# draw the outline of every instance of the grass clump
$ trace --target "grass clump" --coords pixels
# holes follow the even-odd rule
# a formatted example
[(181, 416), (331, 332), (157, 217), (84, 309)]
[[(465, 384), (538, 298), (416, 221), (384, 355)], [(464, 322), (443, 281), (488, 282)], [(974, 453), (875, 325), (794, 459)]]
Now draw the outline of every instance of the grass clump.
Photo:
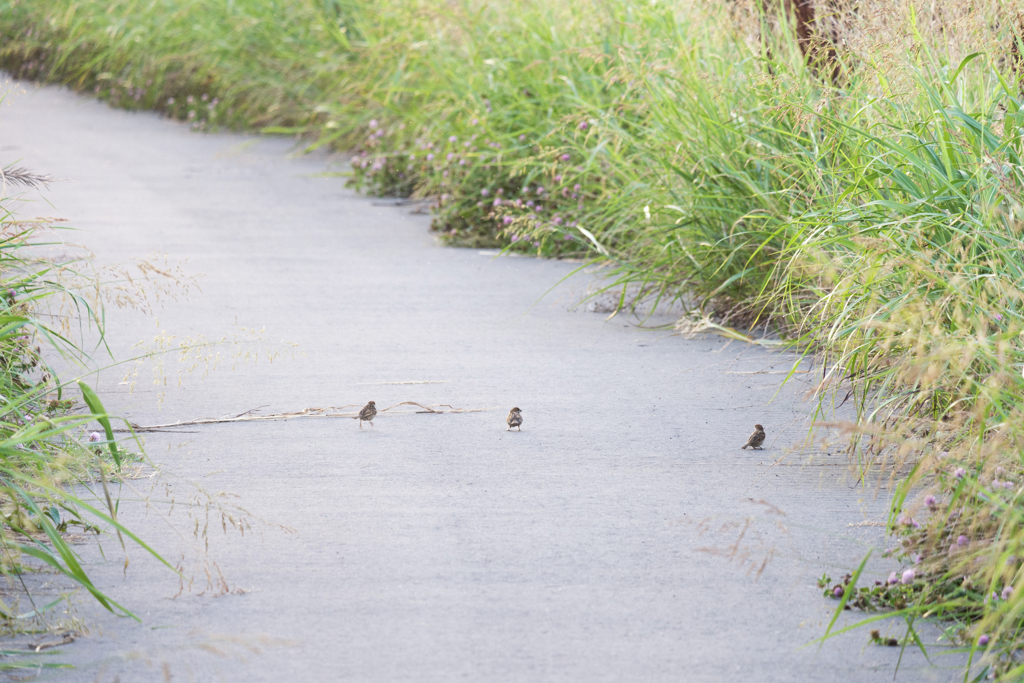
[(859, 477), (891, 484), (895, 499), (889, 528), (900, 541), (892, 556), (906, 565), (875, 586), (858, 586), (860, 572), (822, 587), (848, 607), (894, 610), (908, 619), (906, 642), (917, 643), (913, 619), (948, 619), (950, 643), (970, 649), (1001, 680), (1021, 678), (1024, 534), (1019, 496), (1024, 489), (1024, 353), (1022, 206), (1024, 126), (1018, 9), (1000, 3), (820, 2), (808, 45), (780, 4), (756, 2), (665, 4), (582, 0), (556, 4), (517, 0), (436, 5), (408, 0), (291, 3), (60, 0), (45, 4), (0, 0), (0, 63), (20, 76), (65, 82), (128, 108), (154, 108), (201, 128), (218, 125), (304, 134), (315, 145), (354, 151), (352, 182), (366, 191), (431, 200), (437, 234), (454, 245), (495, 246), (548, 256), (586, 256), (612, 264), (613, 284), (626, 292), (681, 298), (694, 310), (680, 325), (689, 332), (768, 323), (781, 337), (820, 359), (819, 414), (828, 419), (835, 404), (854, 405), (857, 419), (843, 424)]
[[(80, 325), (101, 331), (102, 311), (87, 297), (61, 285), (61, 272), (74, 264), (46, 255), (55, 244), (53, 230), (43, 222), (19, 220), (14, 213), (20, 196), (5, 193), (0, 200), (0, 456), (0, 576), (0, 630), (8, 634), (44, 632), (51, 629), (80, 630), (84, 625), (59, 613), (75, 586), (86, 591), (110, 612), (135, 618), (133, 614), (92, 583), (71, 544), (115, 534), (123, 548), (131, 542), (163, 561), (146, 543), (117, 520), (116, 485), (142, 456), (115, 438), (111, 421), (98, 397), (86, 383), (76, 380), (62, 381), (52, 362), (84, 372), (90, 360), (75, 329)], [(48, 179), (20, 168), (2, 171), (5, 191), (38, 187)], [(39, 661), (39, 656), (13, 650), (5, 652), (4, 669), (60, 666)], [(62, 574), (69, 588), (55, 596), (51, 589), (43, 592), (36, 577), (39, 573)]]

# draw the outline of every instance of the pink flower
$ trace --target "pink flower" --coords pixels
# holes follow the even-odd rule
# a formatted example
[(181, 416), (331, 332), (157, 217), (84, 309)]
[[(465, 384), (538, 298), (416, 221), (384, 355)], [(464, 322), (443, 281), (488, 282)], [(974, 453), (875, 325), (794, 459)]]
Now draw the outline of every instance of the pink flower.
[(578, 128), (580, 130), (586, 130), (590, 127), (589, 126), (588, 122), (584, 121), (583, 121), (579, 123)]
[(833, 590), (833, 596), (836, 598), (842, 598), (844, 593), (844, 589), (841, 585), (836, 585)]
[(454, 157), (455, 155), (452, 153), (448, 153), (446, 157), (447, 161), (451, 161)]
[(493, 202), (493, 206), (497, 207), (501, 205), (503, 201), (499, 198), (495, 198)]
[(434, 157), (433, 153), (428, 153), (426, 157), (426, 159), (428, 162), (433, 160), (435, 158)]
[(909, 584), (913, 582), (916, 576), (916, 572), (913, 568), (909, 568), (903, 572), (900, 582), (903, 584)]
[(561, 155), (561, 160), (564, 161), (569, 161), (571, 157), (570, 154), (566, 153)]
[(892, 585), (899, 583), (899, 578), (897, 572), (893, 571), (889, 576), (887, 580), (887, 584)]
[(554, 175), (554, 180), (556, 183), (560, 183), (562, 180), (562, 176), (560, 175), (556, 175), (555, 177)]
[(515, 242), (519, 240), (519, 236), (516, 234), (512, 234), (510, 240), (511, 238), (511, 242)]
[(928, 495), (924, 500), (924, 504), (930, 508), (936, 506), (936, 498), (932, 495)]
[(453, 135), (454, 136), (450, 136), (448, 140), (450, 144), (451, 143), (456, 143), (457, 141), (457, 137)]
[(990, 639), (987, 634), (982, 634), (978, 639), (978, 645), (983, 647), (987, 645)]
[(518, 140), (521, 142), (525, 140), (526, 139), (526, 135), (525, 134), (521, 134), (520, 136), (519, 134)]
[(573, 189), (575, 192), (579, 192), (581, 189), (581, 185), (578, 183), (574, 185)]
[(1012, 596), (1013, 592), (1013, 586), (1005, 586), (1001, 594), (1001, 598), (1004, 600), (1008, 600)]
[(375, 119), (371, 119), (368, 125), (370, 129), (376, 129), (379, 125), (377, 120)]
[(489, 190), (486, 188), (485, 188), (481, 190), (481, 195), (486, 197), (487, 196), (490, 194)]
[(471, 125), (478, 125), (479, 121), (477, 118), (473, 118), (471, 122)]
[(969, 538), (965, 535), (959, 535), (956, 542), (957, 546), (962, 547), (967, 546), (970, 542)]
[(509, 225), (512, 224), (514, 219), (511, 216), (507, 215), (503, 217), (502, 221), (505, 225)]
[(88, 437), (88, 441), (92, 443), (99, 442), (103, 440), (102, 435), (98, 432), (91, 432)]
[(954, 472), (954, 477), (961, 479), (966, 475), (966, 470), (961, 467), (957, 467)]

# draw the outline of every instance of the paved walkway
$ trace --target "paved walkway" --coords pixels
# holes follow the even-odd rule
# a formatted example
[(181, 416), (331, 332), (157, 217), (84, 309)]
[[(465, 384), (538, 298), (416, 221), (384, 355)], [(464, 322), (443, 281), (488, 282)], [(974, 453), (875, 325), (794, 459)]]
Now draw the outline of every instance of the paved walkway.
[[(0, 106), (0, 159), (63, 178), (24, 213), (65, 216), (103, 264), (163, 251), (204, 275), (201, 293), (158, 311), (160, 330), (216, 338), (240, 325), (266, 329), (266, 339), (297, 341), (304, 357), (219, 371), (169, 387), (162, 407), (145, 379), (130, 396), (114, 371), (103, 374), (98, 387), (110, 407), (140, 424), (236, 413), (259, 407), (267, 413), (375, 402), (380, 408), (404, 401), (489, 410), (448, 415), (382, 415), (362, 432), (351, 420), (303, 420), (217, 425), (146, 437), (149, 455), (166, 470), (176, 500), (189, 498), (189, 480), (294, 533), (254, 522), (252, 533), (222, 535), (219, 516), (211, 516), (210, 552), (236, 594), (203, 596), (204, 578), (180, 598), (176, 577), (134, 549), (126, 575), (114, 542), (104, 544), (110, 562), (84, 547), (95, 581), (143, 618), (142, 625), (103, 614), (82, 598), (80, 611), (94, 626), (91, 636), (65, 648), (63, 658), (80, 666), (67, 680), (326, 681), (891, 681), (900, 649), (867, 646), (863, 630), (814, 647), (836, 603), (821, 598), (814, 579), (853, 570), (871, 543), (885, 543), (880, 528), (858, 523), (883, 520), (886, 503), (854, 485), (843, 455), (804, 454), (770, 470), (766, 465), (804, 438), (802, 387), (795, 385), (772, 400), (782, 375), (753, 372), (786, 368), (787, 358), (713, 337), (692, 341), (568, 307), (592, 281), (579, 276), (542, 298), (574, 265), (439, 247), (427, 231), (428, 218), (348, 192), (339, 178), (322, 176), (330, 159), (291, 155), (288, 141), (201, 134), (153, 115), (121, 112), (57, 89), (24, 86)], [(170, 516), (185, 537), (126, 499), (120, 515), (175, 560), (190, 547), (192, 522), (180, 504)], [(121, 358), (158, 331), (153, 317), (111, 309), (110, 343)], [(907, 649), (897, 681), (948, 680), (955, 676)], [(755, 421), (768, 427), (768, 451), (739, 449)], [(522, 433), (505, 432), (504, 417), (513, 404), (524, 409)], [(894, 568), (889, 560), (871, 565), (876, 578)]]

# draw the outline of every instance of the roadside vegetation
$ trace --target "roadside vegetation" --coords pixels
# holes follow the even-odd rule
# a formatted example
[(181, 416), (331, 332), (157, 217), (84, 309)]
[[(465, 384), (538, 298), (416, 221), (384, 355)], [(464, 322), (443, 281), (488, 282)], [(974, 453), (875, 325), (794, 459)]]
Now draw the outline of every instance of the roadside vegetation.
[[(84, 591), (114, 614), (135, 618), (135, 614), (91, 583), (76, 546), (109, 543), (126, 553), (132, 544), (153, 555), (172, 571), (178, 571), (117, 519), (120, 482), (139, 468), (142, 456), (135, 440), (115, 437), (117, 425), (88, 384), (57, 372), (54, 363), (65, 373), (84, 377), (95, 364), (85, 348), (88, 333), (102, 337), (102, 305), (87, 292), (68, 287), (69, 274), (77, 274), (80, 263), (64, 247), (57, 228), (41, 220), (20, 221), (14, 212), (23, 193), (49, 180), (24, 168), (0, 169), (0, 453), (0, 576), (0, 630), (6, 634), (36, 634), (38, 642), (29, 650), (13, 648), (0, 651), (0, 671), (61, 667), (45, 649), (71, 640), (83, 626), (75, 617), (70, 595)], [(65, 631), (65, 640), (55, 641), (44, 636), (53, 631)], [(52, 576), (63, 576), (54, 586)]]
[(433, 229), (450, 245), (499, 247), (550, 257), (584, 257), (605, 262), (623, 307), (640, 298), (680, 299), (691, 311), (679, 324), (687, 332), (719, 331), (742, 337), (761, 325), (816, 359), (820, 419), (830, 420), (835, 404), (855, 405), (857, 419), (842, 426), (860, 480), (890, 485), (895, 495), (890, 522), (900, 569), (872, 586), (857, 572), (821, 587), (844, 606), (904, 616), (908, 629), (897, 638), (872, 633), (874, 642), (921, 648), (914, 620), (939, 617), (947, 627), (948, 645), (971, 651), (972, 673), (1010, 681), (1024, 678), (1024, 504), (1024, 206), (1024, 103), (1020, 83), (1020, 10), (1013, 2), (819, 2), (813, 19), (770, 3), (492, 0), (434, 3), (416, 0), (276, 2), (272, 0), (0, 0), (0, 64), (17, 77), (64, 83), (125, 108), (154, 109), (203, 129), (222, 127), (304, 135), (310, 145), (354, 151), (351, 182), (367, 192), (424, 198), (434, 206)]

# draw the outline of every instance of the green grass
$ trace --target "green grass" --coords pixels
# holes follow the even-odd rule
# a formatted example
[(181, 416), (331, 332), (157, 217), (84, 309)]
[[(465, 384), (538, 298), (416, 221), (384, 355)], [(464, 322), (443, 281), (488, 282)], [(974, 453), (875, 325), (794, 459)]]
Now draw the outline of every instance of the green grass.
[[(38, 221), (20, 221), (14, 212), (22, 197), (18, 188), (39, 186), (45, 179), (22, 169), (6, 168), (3, 175), (6, 192), (0, 200), (0, 474), (0, 572), (7, 584), (0, 602), (0, 631), (11, 634), (75, 626), (59, 617), (59, 608), (69, 596), (37, 595), (26, 580), (28, 573), (45, 572), (63, 575), (69, 588), (77, 586), (113, 613), (134, 618), (134, 614), (92, 583), (67, 535), (72, 532), (98, 541), (109, 534), (117, 537), (123, 549), (133, 543), (163, 562), (159, 554), (117, 520), (116, 484), (126, 475), (123, 468), (141, 457), (133, 448), (133, 439), (116, 439), (105, 408), (87, 383), (71, 378), (61, 379), (50, 363), (87, 375), (96, 364), (83, 349), (83, 331), (102, 332), (103, 311), (94, 300), (64, 285), (62, 274), (75, 264), (46, 256), (51, 247), (61, 247), (53, 228)], [(34, 653), (10, 651), (4, 669), (63, 666), (42, 661)]]
[(839, 583), (842, 605), (896, 610), (907, 619), (910, 644), (916, 618), (943, 618), (953, 645), (967, 648), (1004, 681), (1024, 677), (1012, 654), (1022, 643), (1024, 528), (1024, 316), (1022, 215), (1024, 106), (1012, 67), (1013, 17), (996, 2), (925, 4), (862, 1), (860, 14), (837, 18), (843, 73), (837, 86), (808, 71), (785, 23), (758, 14), (755, 3), (634, 3), (623, 0), (424, 2), (413, 0), (244, 1), (0, 0), (0, 63), (21, 77), (66, 83), (123, 107), (159, 110), (199, 128), (228, 127), (303, 134), (312, 145), (354, 151), (352, 183), (368, 192), (428, 198), (435, 208), (433, 227), (444, 241), (459, 246), (496, 246), (544, 256), (583, 256), (610, 263), (611, 285), (632, 296), (679, 297), (696, 309), (681, 324), (690, 331), (769, 323), (784, 339), (820, 359), (819, 415), (829, 420), (834, 404), (854, 405), (857, 419), (844, 425), (858, 474), (889, 480), (895, 497), (890, 529), (902, 542), (895, 557), (915, 570), (907, 583), (857, 587), (858, 573)]

